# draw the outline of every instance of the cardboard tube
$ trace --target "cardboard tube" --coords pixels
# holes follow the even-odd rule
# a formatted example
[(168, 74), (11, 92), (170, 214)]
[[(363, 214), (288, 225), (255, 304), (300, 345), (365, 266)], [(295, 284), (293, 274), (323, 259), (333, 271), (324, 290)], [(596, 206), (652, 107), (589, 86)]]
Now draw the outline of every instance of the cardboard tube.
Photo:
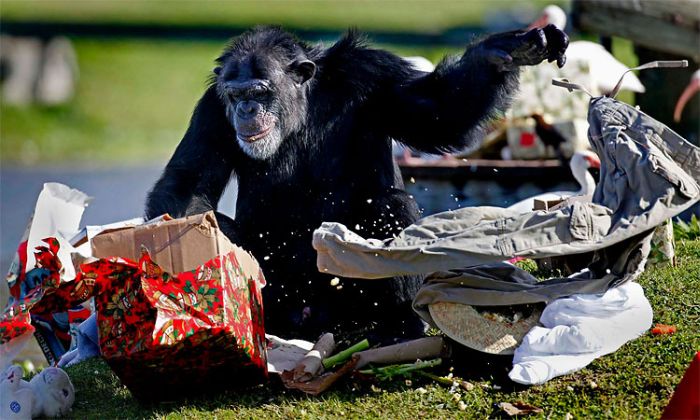
[(296, 381), (307, 381), (321, 373), (323, 368), (322, 364), (322, 360), (330, 355), (335, 348), (335, 343), (333, 334), (327, 333), (320, 337), (313, 347), (297, 365), (293, 370), (294, 374), (293, 379)]
[(359, 358), (356, 368), (358, 369), (363, 367), (370, 363), (377, 363), (388, 364), (413, 361), (420, 359), (430, 359), (442, 356), (444, 345), (443, 337), (427, 337), (389, 346), (372, 349), (356, 353)]

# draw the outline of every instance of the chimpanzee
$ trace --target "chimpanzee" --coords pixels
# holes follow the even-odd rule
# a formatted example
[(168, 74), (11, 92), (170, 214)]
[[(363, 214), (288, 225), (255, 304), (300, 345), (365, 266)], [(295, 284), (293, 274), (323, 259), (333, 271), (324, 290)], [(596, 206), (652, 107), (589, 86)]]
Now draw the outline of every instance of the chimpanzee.
[(347, 332), (367, 328), (378, 337), (410, 337), (422, 334), (422, 325), (411, 309), (411, 301), (422, 280), (418, 277), (370, 280), (337, 279), (317, 271), (311, 241), (313, 230), (324, 221), (341, 222), (366, 237), (388, 238), (416, 220), (419, 214), (416, 203), (404, 190), (399, 171), (392, 158), (392, 139), (426, 152), (443, 152), (472, 145), (485, 121), (505, 110), (517, 88), (519, 65), (535, 65), (546, 59), (564, 65), (568, 37), (552, 25), (539, 29), (511, 32), (488, 37), (469, 46), (461, 57), (444, 59), (432, 73), (421, 72), (391, 52), (368, 47), (362, 37), (353, 30), (329, 48), (309, 45), (277, 27), (257, 27), (233, 39), (218, 59), (208, 88), (196, 106), (188, 130), (147, 199), (146, 217), (167, 213), (177, 217), (215, 209), (231, 175), (237, 176), (239, 188), (235, 221), (218, 214), (221, 229), (234, 242), (251, 252), (260, 262), (268, 282), (263, 291), (267, 332), (314, 339), (322, 331)]

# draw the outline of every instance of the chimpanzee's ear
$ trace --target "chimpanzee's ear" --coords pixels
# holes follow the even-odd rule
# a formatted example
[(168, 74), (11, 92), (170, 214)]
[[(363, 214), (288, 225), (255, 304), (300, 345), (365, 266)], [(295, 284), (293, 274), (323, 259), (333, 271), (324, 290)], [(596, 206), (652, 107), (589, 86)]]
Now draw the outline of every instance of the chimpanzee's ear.
[(308, 60), (299, 60), (293, 62), (289, 67), (290, 72), (295, 76), (295, 80), (300, 84), (304, 83), (313, 77), (316, 71), (316, 65), (312, 61)]

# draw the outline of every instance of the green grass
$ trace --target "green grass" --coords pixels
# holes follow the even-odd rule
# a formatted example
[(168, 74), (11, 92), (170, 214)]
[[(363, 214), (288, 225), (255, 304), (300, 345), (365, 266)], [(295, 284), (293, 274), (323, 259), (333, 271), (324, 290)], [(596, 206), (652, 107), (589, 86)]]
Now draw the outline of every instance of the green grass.
[(204, 91), (208, 74), (221, 47), (220, 43), (204, 42), (111, 40), (107, 41), (79, 40), (75, 42), (80, 68), (80, 79), (75, 98), (68, 104), (58, 107), (27, 106), (19, 107), (2, 104), (0, 108), (0, 149), (3, 160), (27, 164), (70, 161), (105, 161), (114, 163), (155, 160), (162, 161), (170, 154), (186, 129), (193, 108), (198, 98)]
[(413, 378), (410, 384), (402, 380), (372, 384), (351, 379), (340, 384), (322, 396), (312, 397), (285, 390), (278, 385), (262, 386), (246, 391), (232, 391), (180, 403), (172, 402), (149, 407), (139, 406), (102, 361), (92, 360), (67, 370), (78, 390), (72, 416), (76, 418), (140, 418), (144, 417), (201, 419), (216, 418), (387, 418), (405, 419), (426, 418), (483, 418), (494, 414), (493, 403), (522, 401), (544, 409), (542, 417), (563, 418), (568, 412), (576, 418), (658, 418), (700, 344), (700, 240), (678, 242), (678, 267), (648, 269), (639, 280), (654, 309), (654, 322), (677, 325), (678, 333), (666, 336), (654, 336), (649, 333), (624, 346), (617, 352), (597, 360), (582, 371), (555, 379), (544, 385), (529, 388), (513, 385), (504, 378), (508, 360), (487, 358), (469, 353), (463, 357), (454, 372), (476, 386), (470, 391), (459, 391), (468, 408), (461, 412), (457, 407), (457, 401), (448, 389), (419, 378)]
[(492, 13), (498, 10), (519, 8), (533, 14), (550, 2), (546, 0), (500, 0), (496, 1), (478, 0), (465, 1), (449, 0), (359, 0), (330, 0), (202, 1), (186, 0), (182, 1), (144, 0), (114, 1), (96, 0), (2, 0), (0, 11), (3, 18), (14, 20), (61, 21), (100, 23), (128, 23), (178, 25), (188, 24), (209, 25), (233, 25), (246, 26), (263, 23), (276, 24), (299, 28), (332, 29), (356, 26), (366, 30), (435, 32), (444, 30), (455, 26), (479, 24), (487, 12)]

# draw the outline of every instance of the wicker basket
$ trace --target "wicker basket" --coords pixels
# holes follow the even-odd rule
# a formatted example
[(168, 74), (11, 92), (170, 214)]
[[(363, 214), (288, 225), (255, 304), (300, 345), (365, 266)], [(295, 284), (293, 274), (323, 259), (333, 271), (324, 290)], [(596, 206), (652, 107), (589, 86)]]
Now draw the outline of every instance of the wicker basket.
[(445, 302), (438, 302), (429, 305), (430, 314), (439, 329), (452, 339), (468, 347), (487, 353), (503, 355), (513, 354), (516, 348), (530, 329), (539, 324), (539, 319), (542, 313), (541, 306), (534, 309), (531, 314), (513, 323), (499, 321), (486, 318), (479, 313), (474, 307), (468, 305)]

